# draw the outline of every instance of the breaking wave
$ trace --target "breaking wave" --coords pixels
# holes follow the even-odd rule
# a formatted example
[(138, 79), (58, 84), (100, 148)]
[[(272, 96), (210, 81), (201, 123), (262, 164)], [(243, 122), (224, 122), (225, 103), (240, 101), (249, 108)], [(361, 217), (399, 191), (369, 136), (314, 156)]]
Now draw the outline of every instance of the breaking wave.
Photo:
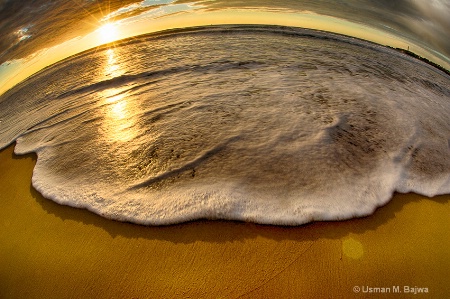
[(345, 219), (367, 215), (388, 201), (394, 192), (415, 192), (429, 196), (450, 193), (450, 77), (430, 66), (396, 51), (367, 42), (334, 34), (304, 29), (269, 26), (215, 26), (186, 29), (142, 36), (85, 52), (49, 67), (20, 84), (0, 97), (0, 149), (16, 141), (15, 153), (20, 154), (35, 152), (38, 156), (32, 179), (33, 186), (46, 197), (62, 204), (88, 209), (107, 218), (150, 225), (164, 225), (202, 218), (242, 220), (268, 224), (297, 225), (312, 221)]

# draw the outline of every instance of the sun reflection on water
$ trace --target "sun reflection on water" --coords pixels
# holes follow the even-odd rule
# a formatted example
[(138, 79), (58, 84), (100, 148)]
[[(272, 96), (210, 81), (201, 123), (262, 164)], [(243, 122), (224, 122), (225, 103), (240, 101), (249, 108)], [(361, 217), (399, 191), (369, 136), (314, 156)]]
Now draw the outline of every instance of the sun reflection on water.
[(103, 92), (104, 100), (104, 121), (102, 127), (102, 132), (106, 141), (116, 143), (124, 143), (130, 141), (137, 136), (138, 132), (136, 117), (137, 109), (130, 100), (128, 94), (120, 89), (112, 88)]
[[(102, 130), (105, 139), (109, 142), (116, 142), (123, 143), (132, 140), (136, 135), (136, 115), (138, 111), (134, 105), (133, 97), (127, 92), (128, 86), (123, 86), (119, 88), (110, 88), (102, 92), (103, 99), (102, 103), (104, 120)], [(109, 79), (121, 76), (126, 71), (122, 64), (118, 60), (117, 50), (111, 48), (105, 51), (106, 55), (104, 70), (104, 75)]]
[(117, 55), (114, 49), (112, 48), (111, 48), (106, 51), (107, 58), (106, 65), (104, 71), (105, 76), (110, 76), (108, 77), (114, 78), (119, 76), (126, 72), (122, 69), (117, 61)]

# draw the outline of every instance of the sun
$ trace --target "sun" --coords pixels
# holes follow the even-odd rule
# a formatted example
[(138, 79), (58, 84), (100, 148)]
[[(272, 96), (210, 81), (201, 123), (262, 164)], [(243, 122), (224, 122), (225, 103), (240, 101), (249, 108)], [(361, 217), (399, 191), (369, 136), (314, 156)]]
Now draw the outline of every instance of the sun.
[(102, 43), (108, 43), (118, 39), (118, 30), (116, 25), (112, 23), (107, 23), (103, 25), (96, 31), (98, 31), (99, 39)]

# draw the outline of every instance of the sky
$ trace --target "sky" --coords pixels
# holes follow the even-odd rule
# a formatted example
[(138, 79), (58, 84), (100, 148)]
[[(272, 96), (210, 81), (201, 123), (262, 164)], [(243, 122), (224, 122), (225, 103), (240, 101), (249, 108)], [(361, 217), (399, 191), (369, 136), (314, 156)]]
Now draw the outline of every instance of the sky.
[(450, 70), (450, 0), (286, 0), (282, 1), (262, 0), (218, 0), (181, 1), (171, 0), (121, 0), (98, 1), (94, 0), (0, 0), (0, 94), (32, 74), (49, 65), (74, 54), (113, 40), (166, 29), (211, 24), (270, 24), (303, 27), (331, 31), (369, 40), (385, 45), (406, 48), (443, 66)]

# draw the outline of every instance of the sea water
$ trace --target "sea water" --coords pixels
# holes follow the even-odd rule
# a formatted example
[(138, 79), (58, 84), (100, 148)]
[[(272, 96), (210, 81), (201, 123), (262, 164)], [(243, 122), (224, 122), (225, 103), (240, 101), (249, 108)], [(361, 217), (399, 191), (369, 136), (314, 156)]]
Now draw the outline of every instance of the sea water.
[(202, 218), (240, 220), (271, 224), (296, 225), (319, 220), (337, 220), (368, 215), (391, 198), (394, 192), (415, 192), (429, 196), (450, 192), (450, 76), (431, 66), (391, 49), (353, 38), (305, 29), (269, 26), (215, 26), (177, 30), (132, 38), (87, 51), (50, 66), (4, 94), (0, 98), (0, 149), (16, 141), (15, 154), (36, 153), (38, 157), (31, 184), (44, 196), (62, 204), (88, 209), (107, 218), (151, 225), (169, 224)]

